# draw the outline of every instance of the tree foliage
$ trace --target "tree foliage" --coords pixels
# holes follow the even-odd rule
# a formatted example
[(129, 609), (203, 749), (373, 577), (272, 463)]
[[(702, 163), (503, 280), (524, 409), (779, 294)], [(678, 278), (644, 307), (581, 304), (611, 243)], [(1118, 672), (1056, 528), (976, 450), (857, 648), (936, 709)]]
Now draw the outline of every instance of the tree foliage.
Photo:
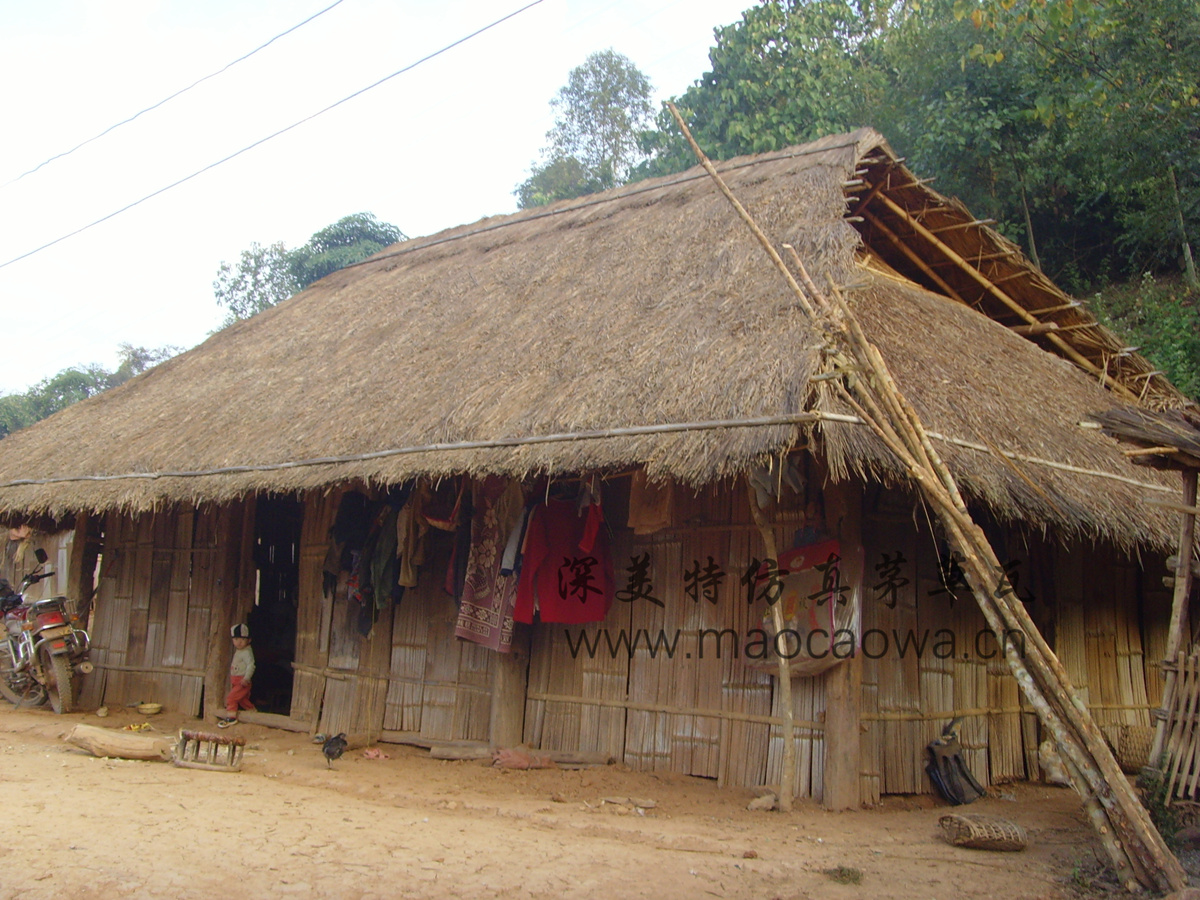
[[(1114, 242), (1133, 271), (1169, 263), (1182, 254), (1187, 260), (1192, 289), (1199, 289), (1188, 239), (1200, 224), (1200, 3), (1195, 0), (1071, 0), (1057, 3), (1034, 0), (956, 0), (955, 15), (970, 18), (992, 45), (1021, 47), (1034, 95), (1028, 112), (1049, 130), (1057, 127), (1065, 146), (1090, 159), (1089, 175), (1111, 205), (1118, 232)], [(974, 52), (986, 55), (982, 42)]]
[[(709, 70), (675, 101), (702, 147), (715, 158), (768, 151), (868, 124), (880, 130), (917, 173), (937, 176), (940, 191), (960, 197), (976, 214), (996, 219), (1001, 230), (1024, 245), (1050, 275), (1080, 293), (1110, 277), (1173, 266), (1182, 254), (1184, 235), (1200, 233), (1200, 0), (767, 0), (745, 12), (740, 22), (717, 30)], [(652, 157), (637, 174), (666, 174), (695, 163), (668, 115), (663, 113), (641, 140)]]
[(358, 213), (341, 219), (314, 234), (304, 246), (289, 250), (282, 241), (266, 246), (255, 243), (242, 252), (236, 266), (222, 260), (213, 286), (217, 302), (227, 310), (225, 325), (250, 317), (286, 299), (328, 274), (361, 261), (406, 238), (397, 226), (379, 221), (372, 213)]
[(513, 191), (522, 209), (603, 190), (622, 183), (644, 156), (638, 136), (653, 122), (652, 87), (646, 76), (626, 57), (610, 49), (592, 54), (569, 74), (567, 83), (550, 103), (556, 114), (555, 126), (546, 134), (548, 143), (542, 154), (542, 161), (531, 166), (531, 176)]
[(181, 347), (166, 346), (152, 350), (127, 344), (120, 344), (117, 368), (111, 372), (97, 364), (68, 368), (36, 384), (23, 393), (0, 395), (0, 438), (47, 417), (79, 401), (124, 383), (136, 375), (181, 352)]
[[(808, 2), (768, 0), (745, 11), (740, 22), (717, 29), (709, 56), (712, 68), (675, 101), (698, 142), (709, 154), (719, 158), (774, 150), (868, 123), (868, 111), (879, 106), (888, 80), (880, 64), (879, 45), (900, 5), (894, 0), (812, 0)], [(657, 130), (644, 135), (643, 147), (654, 153), (655, 159), (641, 170), (642, 174), (664, 174), (694, 165), (694, 160), (668, 112), (660, 113)]]

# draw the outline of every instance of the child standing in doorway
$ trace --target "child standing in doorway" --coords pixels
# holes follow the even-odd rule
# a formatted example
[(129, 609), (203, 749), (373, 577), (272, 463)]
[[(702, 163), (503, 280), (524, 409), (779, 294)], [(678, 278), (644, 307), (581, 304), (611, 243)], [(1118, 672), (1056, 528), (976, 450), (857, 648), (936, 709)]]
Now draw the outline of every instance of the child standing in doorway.
[(251, 683), (255, 668), (255, 658), (251, 645), (249, 627), (243, 623), (231, 627), (231, 634), (234, 651), (230, 666), (230, 675), (231, 687), (225, 701), (225, 711), (218, 719), (218, 727), (224, 728), (236, 723), (239, 709), (256, 710), (250, 699)]

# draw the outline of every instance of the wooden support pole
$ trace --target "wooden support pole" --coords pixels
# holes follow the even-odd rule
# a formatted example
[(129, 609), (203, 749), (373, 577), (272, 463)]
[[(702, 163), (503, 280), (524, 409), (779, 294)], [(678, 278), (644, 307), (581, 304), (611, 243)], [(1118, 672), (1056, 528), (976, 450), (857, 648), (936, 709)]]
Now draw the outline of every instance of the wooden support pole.
[[(1179, 541), (1175, 569), (1172, 609), (1163, 663), (1172, 664), (1177, 662), (1193, 579), (1192, 562), (1192, 551), (1195, 534), (1197, 487), (1197, 469), (1187, 469), (1182, 472), (1182, 505), (1186, 510), (1181, 516)], [(1156, 769), (1160, 766), (1165, 737), (1166, 720), (1160, 717), (1157, 722), (1148, 765)], [(1173, 697), (1178, 673), (1173, 667), (1165, 671), (1162, 708), (1168, 709)]]
[[(826, 699), (822, 807), (832, 810), (858, 809), (862, 801), (861, 755), (862, 655), (856, 652), (847, 659), (827, 670), (824, 676)], [(851, 596), (865, 603), (862, 554), (861, 513), (862, 495), (844, 482), (826, 484), (825, 493), (826, 518), (841, 547), (840, 575)]]
[(525, 713), (531, 640), (531, 627), (518, 623), (515, 628), (512, 644), (509, 653), (495, 653), (491, 702), (490, 741), (489, 745), (494, 749), (515, 747), (523, 743)]
[(955, 230), (960, 230), (972, 227), (980, 227), (993, 225), (997, 224), (995, 219), (977, 219), (975, 220), (956, 223), (949, 225), (936, 227), (928, 229), (931, 233), (938, 234)]
[[(781, 726), (783, 747), (778, 800), (778, 808), (785, 812), (792, 810), (794, 798), (796, 747), (795, 715), (793, 703), (790, 664), (789, 659), (779, 655), (776, 676), (780, 713), (783, 721)], [(774, 534), (758, 504), (754, 488), (746, 477), (749, 504), (752, 515), (761, 535), (766, 557), (773, 561), (779, 560)], [(781, 603), (771, 603), (770, 609), (775, 636), (781, 634), (785, 628)]]
[(1073, 309), (1079, 308), (1083, 305), (1078, 301), (1074, 301), (1046, 308), (1028, 310), (1033, 316), (1043, 316)]
[(1028, 337), (1048, 334), (1059, 330), (1058, 323), (1048, 322), (1050, 323), (1027, 324), (1023, 325), (1009, 326), (1009, 330), (1015, 334)]
[[(984, 262), (1007, 258), (1016, 255), (1019, 251), (1015, 249), (1009, 249), (990, 253), (973, 256), (968, 262), (974, 265)], [(954, 266), (959, 265), (955, 261), (948, 259), (943, 260), (935, 260), (930, 263), (933, 267)]]
[(965, 300), (910, 247), (889, 227), (879, 217), (866, 212), (864, 216), (885, 238), (926, 275), (942, 290), (951, 298), (967, 305)]
[[(1147, 505), (1168, 509), (1183, 513), (1189, 516), (1195, 516), (1200, 514), (1200, 507), (1195, 506), (1195, 494), (1193, 491), (1193, 502), (1189, 504), (1163, 500), (1159, 500), (1155, 498), (1149, 498), (1144, 501)], [(1194, 477), (1196, 469), (1185, 470), (1185, 496), (1186, 494), (1186, 477), (1189, 470)], [(1172, 557), (1178, 561), (1179, 555), (1177, 554)]]

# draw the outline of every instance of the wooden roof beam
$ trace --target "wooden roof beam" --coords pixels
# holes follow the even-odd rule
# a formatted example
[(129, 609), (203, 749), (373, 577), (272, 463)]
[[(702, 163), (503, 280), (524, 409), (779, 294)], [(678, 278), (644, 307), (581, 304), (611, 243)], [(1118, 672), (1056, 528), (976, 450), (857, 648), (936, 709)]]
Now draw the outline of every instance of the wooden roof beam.
[[(1016, 248), (1007, 250), (990, 253), (972, 257), (972, 261), (977, 263), (1006, 258), (1017, 254), (1019, 252)], [(952, 260), (938, 260), (930, 263), (934, 266), (941, 266), (956, 265)]]
[[(909, 223), (918, 234), (956, 264), (960, 271), (972, 279), (1026, 322), (1031, 325), (1040, 324), (1034, 316), (1009, 295), (991, 282), (961, 256), (923, 225), (903, 207), (890, 198), (886, 193), (881, 193), (878, 198), (895, 214)], [(1105, 383), (1112, 383), (1113, 391), (1134, 402), (1138, 402), (1138, 397), (1121, 383), (1112, 380), (1107, 373), (1056, 334), (1050, 333), (1045, 335), (1046, 339), (1055, 345), (1069, 359)]]
[(980, 227), (997, 224), (995, 219), (975, 219), (974, 220), (933, 228), (928, 229), (930, 233), (937, 234), (954, 230), (959, 230), (972, 227)]
[(1012, 326), (1008, 326), (1013, 333), (1024, 336), (1031, 336), (1044, 335), (1048, 333), (1060, 330), (1060, 326), (1055, 323), (1051, 322), (1047, 323), (1029, 324)]
[(1077, 300), (1072, 300), (1071, 302), (1043, 309), (1034, 309), (1028, 311), (1035, 316), (1043, 316), (1081, 307), (1083, 305)]
[(922, 258), (877, 217), (865, 210), (859, 210), (864, 214), (864, 218), (874, 227), (895, 247), (951, 298), (965, 304), (966, 302), (950, 285), (928, 266)]

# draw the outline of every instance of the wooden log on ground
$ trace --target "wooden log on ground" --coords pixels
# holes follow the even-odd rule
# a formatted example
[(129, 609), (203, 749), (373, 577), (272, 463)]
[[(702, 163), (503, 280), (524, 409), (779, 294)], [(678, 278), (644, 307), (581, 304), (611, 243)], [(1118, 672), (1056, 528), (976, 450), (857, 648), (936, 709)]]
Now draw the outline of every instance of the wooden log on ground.
[(170, 761), (172, 742), (159, 734), (154, 736), (78, 724), (64, 738), (67, 742), (86, 750), (98, 757), (112, 757), (137, 760)]

